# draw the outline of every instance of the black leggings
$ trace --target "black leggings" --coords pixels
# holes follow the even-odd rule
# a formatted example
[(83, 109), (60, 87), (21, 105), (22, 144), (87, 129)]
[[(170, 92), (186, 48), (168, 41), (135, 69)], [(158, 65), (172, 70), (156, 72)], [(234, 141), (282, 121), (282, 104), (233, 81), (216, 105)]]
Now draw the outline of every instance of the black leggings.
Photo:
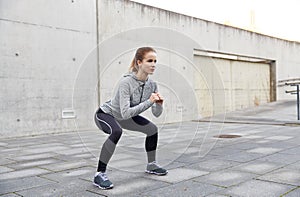
[(145, 148), (147, 153), (148, 161), (149, 163), (155, 161), (157, 144), (158, 139), (157, 126), (145, 118), (138, 115), (129, 119), (125, 120), (118, 120), (114, 118), (114, 117), (110, 115), (105, 113), (99, 108), (95, 115), (95, 122), (99, 129), (110, 135), (107, 139), (103, 144), (99, 159), (98, 167), (97, 171), (105, 172), (108, 163), (122, 134), (122, 128), (129, 130), (141, 132), (147, 135), (145, 142)]

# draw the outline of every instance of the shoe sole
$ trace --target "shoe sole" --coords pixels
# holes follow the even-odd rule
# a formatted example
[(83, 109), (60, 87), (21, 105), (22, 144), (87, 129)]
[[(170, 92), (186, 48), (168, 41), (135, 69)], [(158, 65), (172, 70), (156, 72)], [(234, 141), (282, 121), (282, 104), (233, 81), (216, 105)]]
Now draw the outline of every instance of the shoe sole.
[(103, 190), (106, 190), (111, 189), (115, 186), (112, 185), (108, 187), (102, 187), (99, 185), (95, 183), (92, 184)]
[(164, 173), (159, 173), (151, 171), (145, 170), (145, 173), (156, 175), (161, 176), (168, 174), (168, 171), (167, 171)]

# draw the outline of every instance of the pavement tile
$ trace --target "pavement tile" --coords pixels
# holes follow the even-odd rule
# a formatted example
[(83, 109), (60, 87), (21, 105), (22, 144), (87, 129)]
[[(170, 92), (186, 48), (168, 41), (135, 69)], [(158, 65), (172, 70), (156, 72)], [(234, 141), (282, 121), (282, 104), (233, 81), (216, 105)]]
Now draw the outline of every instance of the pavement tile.
[(291, 143), (288, 141), (279, 141), (273, 140), (269, 143), (265, 144), (266, 147), (274, 147), (279, 148), (283, 150), (287, 150), (292, 148), (296, 148), (294, 147), (299, 146), (299, 142), (298, 144)]
[(233, 196), (244, 197), (278, 197), (285, 193), (293, 188), (292, 186), (285, 185), (276, 183), (260, 181), (261, 180), (251, 180), (241, 184), (227, 189), (221, 192), (221, 194)]
[(50, 171), (44, 169), (36, 168), (29, 168), (31, 169), (27, 169), (15, 171), (3, 173), (1, 174), (0, 179), (1, 180), (13, 179), (27, 177), (34, 176), (38, 175), (45, 174), (49, 173)]
[(270, 140), (257, 140), (259, 141), (255, 141), (255, 143), (261, 144), (265, 144), (270, 143)]
[(275, 163), (267, 162), (254, 160), (254, 161), (246, 163), (241, 164), (234, 167), (230, 168), (231, 170), (235, 170), (252, 173), (261, 175), (274, 170), (282, 167), (285, 164)]
[(184, 197), (182, 196), (195, 197), (204, 196), (221, 190), (224, 189), (216, 186), (214, 186), (209, 184), (201, 183), (191, 180), (181, 183), (173, 184), (173, 185), (165, 187), (148, 192), (142, 193), (142, 196), (153, 197), (158, 197), (156, 196), (163, 197), (171, 197), (169, 196), (176, 197)]
[(250, 135), (246, 136), (243, 136), (243, 138), (250, 139), (256, 139), (256, 140), (260, 139), (265, 138), (265, 136), (259, 135)]
[(209, 159), (211, 160), (207, 160), (196, 163), (188, 166), (188, 168), (204, 170), (207, 171), (212, 172), (224, 169), (229, 168), (233, 166), (239, 165), (240, 163), (238, 162), (225, 160), (217, 159)]
[(293, 148), (282, 151), (279, 153), (286, 154), (291, 154), (300, 155), (300, 147), (299, 146), (294, 148)]
[(47, 158), (53, 157), (57, 155), (58, 154), (52, 153), (40, 153), (38, 154), (33, 154), (18, 156), (11, 158), (12, 160), (19, 161), (34, 160), (42, 159)]
[(219, 159), (226, 160), (234, 161), (242, 163), (243, 162), (249, 162), (260, 158), (264, 156), (263, 154), (253, 153), (251, 153), (245, 152), (244, 151), (239, 153), (231, 155), (226, 155), (224, 156), (219, 158)]
[(203, 156), (199, 153), (200, 154), (192, 155), (182, 155), (177, 158), (176, 158), (175, 162), (176, 161), (188, 164), (192, 164), (207, 160), (212, 159), (214, 159), (218, 157), (214, 155), (211, 155), (207, 154)]
[(1, 195), (1, 197), (19, 197), (21, 196), (13, 193), (8, 193), (10, 194)]
[(168, 170), (176, 168), (184, 167), (186, 164), (180, 162), (167, 160), (160, 160), (159, 164), (163, 167)]
[(300, 187), (299, 187), (295, 189), (294, 189), (285, 195), (283, 196), (286, 197), (299, 197), (300, 195)]
[(262, 180), (270, 181), (280, 183), (289, 184), (297, 186), (300, 186), (300, 171), (298, 170), (283, 168), (282, 168), (266, 174), (257, 178), (257, 179)]
[(220, 156), (226, 155), (230, 155), (239, 153), (243, 150), (239, 149), (225, 147), (221, 147), (219, 148), (214, 148), (211, 150), (210, 150), (208, 154)]
[(272, 162), (276, 163), (289, 164), (296, 163), (294, 162), (300, 161), (300, 155), (293, 155), (289, 156), (286, 154), (276, 153), (274, 154), (263, 157), (262, 157), (257, 160), (264, 161)]
[(73, 155), (74, 158), (83, 159), (90, 159), (96, 157), (91, 153), (82, 153), (84, 154), (79, 154)]
[[(228, 195), (221, 195), (221, 194), (217, 194), (218, 193), (211, 194), (204, 197), (230, 197)], [(231, 197), (231, 196), (230, 196)]]
[[(14, 171), (14, 169), (4, 166), (0, 166), (0, 175), (2, 173)], [(11, 166), (10, 165), (10, 167), (11, 167)]]
[(278, 135), (280, 136), (274, 136), (265, 138), (265, 139), (272, 140), (276, 140), (280, 141), (283, 140), (287, 140), (293, 138), (293, 136), (284, 136)]
[(184, 181), (198, 177), (208, 174), (210, 172), (193, 169), (183, 168), (177, 168), (175, 169), (170, 169), (167, 175), (165, 176), (155, 176), (146, 174), (145, 177), (152, 179), (153, 179), (170, 183), (175, 183), (179, 182)]
[(253, 141), (241, 143), (239, 143), (227, 146), (227, 148), (229, 148), (239, 150), (247, 150), (260, 147), (260, 144), (255, 143), (254, 139)]
[(67, 150), (68, 148), (64, 146), (45, 146), (47, 147), (39, 148), (30, 149), (26, 150), (26, 151), (30, 153), (44, 153), (56, 151), (61, 150)]
[(0, 183), (0, 195), (3, 194), (10, 193), (23, 190), (37, 187), (47, 185), (52, 184), (55, 182), (38, 177), (27, 177), (25, 178), (20, 178), (8, 180), (1, 180)]
[(5, 142), (0, 142), (0, 146), (7, 146), (9, 144)]
[(291, 164), (287, 166), (285, 167), (289, 169), (294, 169), (300, 171), (300, 161), (297, 162), (292, 164)]
[[(111, 181), (112, 181), (115, 186), (117, 185), (121, 185), (124, 183), (128, 182), (128, 180), (141, 178), (144, 176), (144, 172), (139, 172), (139, 173), (123, 171), (121, 170), (107, 169), (107, 175)], [(90, 182), (90, 184), (92, 184), (94, 175), (96, 171), (96, 167), (95, 169), (92, 169), (90, 174), (87, 175), (89, 176), (81, 176), (80, 178), (86, 181)]]
[(26, 150), (41, 149), (51, 147), (60, 147), (64, 145), (63, 143), (53, 142), (49, 142), (41, 141), (39, 142), (34, 142), (34, 144), (29, 146), (23, 146)]
[(50, 171), (57, 172), (65, 170), (66, 170), (82, 167), (91, 165), (86, 161), (82, 160), (83, 161), (74, 161), (58, 162), (46, 165), (43, 165), (43, 169), (46, 169)]
[(280, 151), (283, 150), (278, 148), (262, 147), (258, 147), (260, 148), (256, 148), (248, 150), (245, 152), (254, 153), (268, 154), (272, 154)]
[(4, 165), (2, 166), (6, 165), (6, 166), (17, 162), (7, 158), (4, 158), (1, 154), (2, 157), (0, 159), (0, 165)]
[(87, 190), (93, 187), (92, 186), (92, 185), (87, 182), (83, 180), (77, 179), (73, 180), (68, 181), (68, 184), (63, 185), (59, 183), (54, 183), (44, 186), (37, 187), (23, 190), (16, 193), (22, 196), (39, 197), (65, 196), (73, 196), (80, 196), (80, 194), (86, 194), (82, 196), (95, 196), (95, 194), (88, 192), (84, 192)]
[[(14, 164), (10, 164), (9, 167), (12, 168), (19, 170), (21, 169), (33, 167), (42, 166), (47, 164), (51, 164), (59, 162), (59, 160), (55, 159), (50, 158), (52, 159), (48, 159), (34, 160), (32, 162), (32, 160), (21, 162), (16, 163)], [(0, 168), (1, 170), (1, 166)]]
[(116, 169), (124, 171), (135, 172), (139, 172), (144, 171), (147, 163), (146, 160), (141, 160), (135, 159), (131, 158), (133, 159), (119, 160), (117, 160), (109, 162), (108, 166), (114, 169)]
[(82, 168), (72, 169), (71, 169), (59, 172), (51, 173), (39, 176), (41, 177), (58, 182), (67, 182), (67, 181), (79, 178), (89, 178), (93, 176), (95, 172), (95, 169), (90, 167), (80, 167)]
[(95, 186), (92, 188), (87, 190), (91, 192), (92, 192), (111, 197), (120, 196), (120, 197), (129, 196), (131, 197), (140, 196), (139, 193), (146, 192), (150, 190), (155, 191), (160, 188), (168, 186), (170, 184), (162, 182), (149, 179), (142, 178), (130, 179), (128, 178), (126, 182), (122, 182), (122, 184), (118, 184), (117, 182), (113, 182), (115, 187), (111, 190), (102, 190)]
[[(55, 152), (62, 155), (73, 155), (77, 154), (90, 153), (90, 151), (95, 151), (90, 149), (89, 149), (85, 147), (81, 147), (83, 148), (71, 148), (65, 149), (54, 151)], [(98, 151), (97, 148), (96, 150)]]
[(6, 154), (16, 153), (22, 151), (22, 147), (17, 147), (15, 148), (4, 148), (0, 150), (1, 154), (1, 155)]
[(253, 174), (244, 172), (229, 170), (222, 170), (224, 171), (219, 171), (211, 173), (207, 175), (194, 179), (195, 180), (203, 183), (207, 183), (222, 187), (227, 187), (239, 184), (239, 183), (244, 182), (257, 176)]

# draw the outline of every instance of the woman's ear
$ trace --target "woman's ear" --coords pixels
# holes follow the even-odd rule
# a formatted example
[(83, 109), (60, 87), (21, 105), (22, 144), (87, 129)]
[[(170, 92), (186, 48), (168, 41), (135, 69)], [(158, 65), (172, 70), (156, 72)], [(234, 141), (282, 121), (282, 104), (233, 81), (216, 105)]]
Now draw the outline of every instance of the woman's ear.
[(137, 64), (138, 66), (142, 64), (142, 61), (138, 60), (137, 59)]

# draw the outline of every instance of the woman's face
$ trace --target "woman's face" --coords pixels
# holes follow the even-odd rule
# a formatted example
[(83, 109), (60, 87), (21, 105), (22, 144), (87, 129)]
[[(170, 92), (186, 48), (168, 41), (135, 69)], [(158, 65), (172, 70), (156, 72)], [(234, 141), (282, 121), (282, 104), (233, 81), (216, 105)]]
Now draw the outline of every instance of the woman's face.
[(138, 61), (139, 71), (141, 71), (147, 74), (153, 74), (155, 70), (156, 66), (156, 63), (157, 59), (156, 61), (157, 54), (154, 52), (150, 52), (146, 53), (143, 60), (142, 61)]

